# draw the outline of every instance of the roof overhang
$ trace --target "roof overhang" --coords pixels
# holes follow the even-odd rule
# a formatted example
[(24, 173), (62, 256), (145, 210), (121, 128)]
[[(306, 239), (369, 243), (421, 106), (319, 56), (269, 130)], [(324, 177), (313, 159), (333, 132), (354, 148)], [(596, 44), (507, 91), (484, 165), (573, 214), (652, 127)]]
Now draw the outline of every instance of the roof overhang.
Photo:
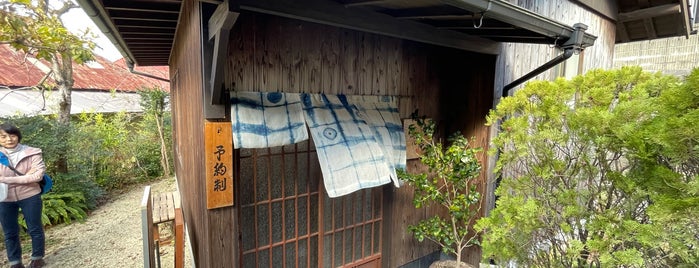
[[(355, 1), (345, 4), (329, 1), (316, 0), (310, 1), (287, 1), (283, 6), (272, 0), (239, 0), (240, 9), (325, 24), (427, 43), (487, 54), (499, 54), (498, 42), (540, 43), (561, 45), (573, 36), (574, 27), (560, 23), (520, 7), (503, 1), (468, 0), (421, 1), (422, 5), (416, 4), (395, 8), (389, 6), (390, 1)], [(586, 33), (582, 42), (584, 47), (591, 46), (597, 37)], [(464, 22), (471, 23), (471, 28), (481, 30), (466, 32), (463, 26)], [(479, 27), (473, 26), (475, 20), (482, 22), (481, 18), (487, 18), (488, 21)], [(440, 16), (454, 16), (450, 19), (439, 19)], [(441, 7), (443, 11), (436, 11), (436, 7)], [(491, 28), (490, 24), (497, 24), (496, 28)], [(454, 25), (449, 26), (445, 22)]]
[[(573, 35), (575, 31), (574, 27), (559, 22), (510, 3), (502, 1), (476, 0), (444, 0), (442, 1), (452, 6), (475, 12), (482, 12), (483, 15), (511, 25), (517, 27), (539, 34), (546, 40), (542, 43), (549, 43), (553, 38), (554, 44), (561, 44), (566, 42)], [(597, 37), (589, 33), (585, 33), (581, 41), (582, 47), (587, 47), (593, 45)], [(563, 41), (559, 43), (555, 41)]]
[(672, 37), (683, 36), (687, 38), (692, 34), (696, 34), (696, 30), (693, 29), (692, 16), (690, 0), (660, 0), (656, 1), (640, 0), (618, 0), (614, 2), (610, 1), (584, 0), (575, 0), (579, 4), (608, 19), (615, 22), (616, 30), (616, 43), (622, 43)]
[[(430, 0), (408, 1), (344, 0), (240, 0), (231, 2), (231, 9), (240, 12), (258, 12), (352, 29), (437, 45), (488, 54), (499, 54), (499, 42), (535, 43), (562, 46), (574, 35), (574, 28), (528, 10), (501, 0)], [(177, 28), (182, 0), (77, 0), (101, 30), (112, 41), (127, 60), (141, 66), (167, 65)], [(582, 47), (591, 46), (597, 37), (585, 32), (578, 41)], [(216, 5), (224, 2), (215, 0), (201, 0), (202, 5)]]
[(178, 23), (182, 0), (124, 0), (76, 0), (96, 25), (115, 46), (120, 53), (128, 62), (143, 66), (166, 66), (171, 52)]
[(687, 0), (676, 0), (672, 2), (667, 1), (658, 5), (642, 5), (635, 2), (644, 2), (643, 1), (632, 1), (622, 1), (616, 23), (617, 36), (616, 43), (622, 43), (653, 39), (680, 36), (688, 37), (692, 32), (692, 26), (689, 6)]

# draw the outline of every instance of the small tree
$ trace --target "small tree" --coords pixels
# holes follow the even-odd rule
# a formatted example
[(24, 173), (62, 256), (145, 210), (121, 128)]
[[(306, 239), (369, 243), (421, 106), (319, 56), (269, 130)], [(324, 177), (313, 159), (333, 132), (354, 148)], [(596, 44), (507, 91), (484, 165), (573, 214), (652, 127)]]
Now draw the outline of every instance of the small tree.
[[(51, 72), (45, 75), (52, 77), (59, 95), (59, 108), (57, 120), (63, 127), (57, 128), (56, 136), (67, 138), (70, 133), (68, 129), (71, 117), (70, 113), (72, 104), (71, 93), (74, 82), (73, 75), (73, 63), (81, 64), (93, 60), (94, 56), (91, 50), (96, 46), (91, 40), (93, 35), (88, 31), (78, 36), (68, 31), (64, 26), (60, 17), (73, 8), (80, 7), (71, 1), (65, 0), (57, 0), (51, 2), (59, 8), (53, 8), (47, 0), (32, 1), (28, 0), (0, 0), (0, 44), (10, 44), (13, 48), (34, 56), (38, 59), (46, 60), (50, 63)], [(55, 165), (56, 170), (63, 173), (69, 172), (66, 152), (70, 149), (66, 147), (60, 150)], [(51, 88), (43, 84), (46, 79), (42, 79), (36, 87), (41, 88)]]
[[(160, 163), (162, 170), (162, 176), (169, 176), (171, 175), (169, 156), (171, 140), (171, 129), (169, 121), (169, 114), (166, 109), (169, 104), (168, 93), (158, 88), (144, 88), (138, 91), (141, 98), (141, 106), (144, 110), (144, 120), (141, 121), (140, 132), (144, 132), (140, 135), (147, 139), (152, 137), (151, 133), (156, 133), (158, 137), (153, 137), (153, 140), (157, 140)], [(146, 142), (152, 142), (152, 140)]]
[(416, 208), (434, 204), (443, 208), (448, 212), (446, 216), (436, 215), (428, 219), (420, 221), (417, 225), (412, 225), (408, 228), (420, 242), (427, 239), (439, 244), (444, 252), (456, 255), (457, 267), (461, 264), (461, 251), (477, 242), (477, 235), (470, 227), (478, 215), (480, 207), (480, 193), (472, 182), (480, 174), (481, 168), (475, 154), (481, 150), (470, 147), (466, 138), (459, 134), (455, 134), (450, 137), (446, 149), (441, 142), (434, 140), (435, 124), (432, 120), (414, 117), (416, 124), (409, 125), (409, 134), (421, 151), (420, 156), (421, 162), (428, 167), (429, 173), (409, 174), (402, 170), (398, 170), (398, 176), (414, 188), (414, 195), (413, 202)]

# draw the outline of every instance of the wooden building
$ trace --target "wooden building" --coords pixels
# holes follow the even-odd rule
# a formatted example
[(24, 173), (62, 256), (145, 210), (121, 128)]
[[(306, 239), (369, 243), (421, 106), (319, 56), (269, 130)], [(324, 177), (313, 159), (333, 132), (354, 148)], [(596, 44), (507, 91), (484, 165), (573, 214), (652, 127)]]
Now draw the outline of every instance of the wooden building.
[[(543, 79), (611, 67), (614, 43), (650, 39), (668, 35), (685, 36), (690, 32), (687, 0), (643, 1), (542, 0), (528, 1), (477, 0), (296, 0), (212, 0), (190, 1), (168, 0), (81, 0), (77, 1), (127, 58), (139, 66), (166, 65), (170, 67), (176, 176), (193, 257), (196, 267), (426, 267), (426, 259), (438, 250), (434, 245), (415, 241), (406, 227), (435, 212), (412, 207), (410, 187), (379, 186), (331, 199), (326, 192), (313, 140), (273, 148), (232, 150), (232, 138), (218, 133), (231, 125), (230, 95), (238, 92), (322, 93), (332, 95), (390, 96), (396, 98), (401, 120), (416, 110), (437, 120), (445, 133), (460, 131), (485, 149), (497, 129), (484, 126), (485, 116), (504, 94), (532, 78)], [(212, 183), (211, 161), (231, 168), (232, 188)], [(480, 189), (485, 193), (493, 192), (494, 180), (486, 168), (480, 178)], [(212, 146), (226, 149), (229, 156), (211, 160)], [(481, 260), (477, 247), (465, 254), (468, 262), (475, 264)], [(489, 168), (495, 161), (484, 154), (479, 159)], [(408, 169), (420, 169), (416, 160), (408, 160)], [(482, 212), (493, 206), (492, 196), (488, 196)], [(220, 195), (211, 189), (226, 189)]]

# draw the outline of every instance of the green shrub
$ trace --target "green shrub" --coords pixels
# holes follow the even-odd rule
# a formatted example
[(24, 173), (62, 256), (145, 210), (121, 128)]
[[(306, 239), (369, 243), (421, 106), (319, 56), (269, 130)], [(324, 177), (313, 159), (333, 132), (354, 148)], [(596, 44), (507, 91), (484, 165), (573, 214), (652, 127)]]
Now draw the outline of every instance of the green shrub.
[(493, 258), (499, 264), (515, 263), (527, 267), (697, 267), (699, 259), (699, 170), (699, 70), (694, 70), (684, 82), (674, 77), (643, 72), (640, 68), (623, 68), (609, 71), (595, 70), (571, 80), (560, 79), (553, 82), (537, 81), (529, 83), (511, 97), (503, 98), (488, 118), (490, 125), (502, 121), (501, 131), (493, 141), (492, 153), (501, 151), (496, 170), (503, 178), (496, 192), (499, 198), (489, 216), (478, 221), (476, 228), (483, 231), (482, 242), (483, 258)]
[(57, 173), (53, 176), (54, 182), (53, 190), (49, 194), (71, 193), (76, 192), (81, 194), (88, 210), (95, 209), (100, 204), (106, 193), (106, 191), (98, 185), (96, 183), (85, 171), (75, 168), (68, 173)]
[[(23, 135), (22, 143), (42, 149), (48, 173), (54, 180), (55, 184), (52, 192), (42, 197), (45, 203), (44, 214), (45, 223), (54, 224), (83, 219), (86, 211), (96, 208), (104, 199), (107, 192), (117, 190), (132, 184), (147, 181), (167, 175), (163, 170), (161, 152), (171, 152), (171, 137), (170, 114), (161, 109), (152, 109), (148, 108), (144, 114), (115, 113), (111, 114), (84, 113), (75, 115), (69, 127), (60, 127), (54, 115), (29, 117), (17, 116), (0, 119), (1, 123), (8, 121), (18, 125)], [(58, 172), (55, 166), (58, 161), (59, 152), (67, 152), (68, 172)], [(155, 101), (167, 97), (166, 92), (154, 93), (150, 100)], [(155, 126), (155, 119), (161, 120), (157, 123), (161, 132)], [(161, 150), (163, 143), (166, 148)]]
[(133, 152), (137, 151), (131, 146), (129, 141), (132, 131), (130, 125), (132, 121), (132, 116), (124, 112), (113, 114), (81, 113), (78, 120), (74, 120), (75, 133), (72, 134), (71, 154), (72, 158), (70, 164), (72, 170), (78, 167), (87, 172), (99, 186), (107, 190), (116, 189), (130, 183), (134, 169), (134, 163)]

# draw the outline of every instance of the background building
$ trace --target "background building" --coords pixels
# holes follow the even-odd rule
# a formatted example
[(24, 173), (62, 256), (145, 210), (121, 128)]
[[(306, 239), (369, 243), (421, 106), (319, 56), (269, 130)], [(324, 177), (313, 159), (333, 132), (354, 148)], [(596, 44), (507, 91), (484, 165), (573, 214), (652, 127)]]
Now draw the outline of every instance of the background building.
[[(123, 111), (128, 112), (141, 112), (140, 98), (136, 91), (142, 88), (159, 88), (169, 92), (169, 82), (131, 73), (127, 68), (123, 59), (111, 62), (95, 54), (95, 60), (82, 65), (74, 64), (74, 85), (72, 93), (72, 102), (71, 113), (91, 112), (110, 113)], [(57, 110), (58, 97), (51, 87), (53, 80), (50, 74), (49, 63), (13, 49), (8, 45), (0, 45), (0, 117), (23, 115), (55, 114)], [(168, 66), (158, 66), (156, 67), (139, 67), (137, 71), (168, 79)], [(45, 78), (45, 91), (40, 90), (39, 83)]]

